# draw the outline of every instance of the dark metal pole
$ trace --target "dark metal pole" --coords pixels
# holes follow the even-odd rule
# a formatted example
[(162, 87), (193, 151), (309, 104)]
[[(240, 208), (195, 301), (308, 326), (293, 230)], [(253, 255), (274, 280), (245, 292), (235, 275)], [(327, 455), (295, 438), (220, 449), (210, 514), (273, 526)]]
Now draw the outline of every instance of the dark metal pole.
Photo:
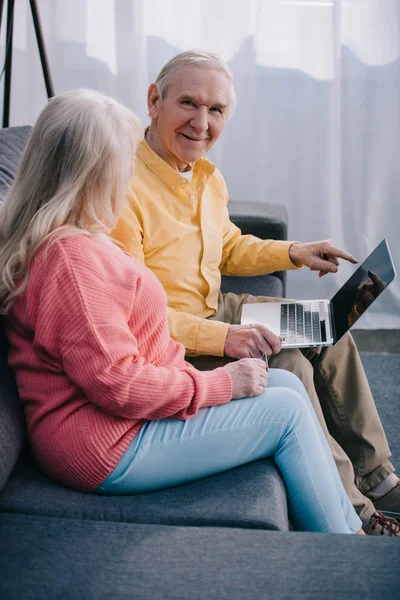
[(4, 88), (3, 113), (3, 127), (8, 127), (9, 125), (10, 104), (11, 84), (12, 56), (13, 44), (12, 45), (13, 30), (14, 0), (8, 0), (7, 13), (6, 45), (5, 77)]
[(44, 44), (43, 41), (43, 36), (37, 8), (36, 4), (36, 0), (30, 0), (31, 11), (35, 30), (38, 47), (41, 61), (42, 69), (46, 87), (47, 95), (48, 99), (55, 95), (48, 62)]
[[(13, 28), (14, 8), (15, 0), (8, 0), (7, 5), (7, 21), (5, 51), (5, 62), (4, 71), (5, 75), (4, 86), (3, 115), (3, 127), (9, 127), (11, 84), (12, 58), (13, 44)], [(38, 11), (36, 4), (36, 0), (30, 0), (32, 16), (40, 57), (41, 63), (48, 99), (55, 95), (44, 44), (42, 31)], [(1, 27), (4, 4), (4, 0), (0, 0), (0, 31)]]
[(3, 11), (4, 0), (0, 0), (0, 29), (1, 31), (1, 26)]

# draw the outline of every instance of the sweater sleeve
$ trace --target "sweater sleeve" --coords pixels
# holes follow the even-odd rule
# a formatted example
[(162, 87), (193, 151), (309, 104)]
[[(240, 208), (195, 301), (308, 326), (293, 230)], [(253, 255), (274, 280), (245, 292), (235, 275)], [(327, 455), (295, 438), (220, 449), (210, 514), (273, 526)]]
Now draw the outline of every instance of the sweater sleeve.
[(222, 368), (207, 372), (199, 372), (187, 365), (181, 369), (162, 367), (146, 363), (142, 357), (138, 356), (135, 338), (118, 326), (101, 326), (94, 332), (93, 328), (89, 328), (79, 341), (64, 353), (63, 366), (70, 379), (83, 390), (88, 400), (109, 414), (124, 418), (154, 420), (170, 417), (186, 420), (194, 416), (200, 408), (229, 402), (232, 395), (231, 381), (228, 372)]
[(231, 378), (224, 368), (201, 373), (182, 361), (182, 368), (161, 366), (147, 363), (138, 347), (138, 342), (128, 323), (129, 318), (125, 305), (112, 297), (112, 274), (108, 283), (104, 281), (108, 269), (103, 269), (98, 256), (93, 263), (89, 252), (81, 252), (73, 261), (58, 243), (56, 276), (53, 265), (49, 265), (47, 277), (41, 286), (40, 317), (37, 325), (42, 340), (51, 337), (51, 332), (57, 331), (56, 341), (51, 348), (46, 349), (49, 354), (57, 354), (64, 370), (69, 379), (83, 391), (87, 400), (109, 414), (123, 418), (152, 420), (170, 417), (189, 419), (202, 407), (224, 404), (230, 401), (232, 394)]

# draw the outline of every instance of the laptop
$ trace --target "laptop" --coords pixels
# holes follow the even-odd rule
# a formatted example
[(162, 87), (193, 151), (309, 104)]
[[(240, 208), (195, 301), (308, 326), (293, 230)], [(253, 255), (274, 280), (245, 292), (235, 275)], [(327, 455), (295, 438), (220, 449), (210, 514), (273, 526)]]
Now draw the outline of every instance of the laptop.
[(356, 270), (331, 300), (307, 300), (244, 304), (242, 311), (241, 324), (248, 324), (261, 323), (267, 327), (282, 338), (282, 348), (296, 348), (335, 345), (394, 279), (396, 275), (395, 269), (387, 241), (385, 238)]

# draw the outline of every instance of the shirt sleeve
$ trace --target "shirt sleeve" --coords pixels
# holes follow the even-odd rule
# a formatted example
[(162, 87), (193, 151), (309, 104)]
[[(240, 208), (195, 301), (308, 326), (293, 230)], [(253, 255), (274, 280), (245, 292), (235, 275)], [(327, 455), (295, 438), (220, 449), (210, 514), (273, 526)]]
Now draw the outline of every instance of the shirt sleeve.
[(61, 258), (62, 263), (55, 278), (53, 267), (47, 270), (53, 274), (47, 279), (38, 326), (57, 332), (57, 349), (63, 369), (70, 380), (80, 388), (89, 402), (93, 403), (105, 412), (123, 418), (152, 420), (170, 417), (189, 419), (202, 407), (227, 403), (231, 399), (232, 385), (229, 373), (223, 368), (201, 373), (186, 363), (182, 363), (182, 368), (159, 366), (155, 364), (149, 364), (141, 354), (134, 334), (128, 325), (129, 316), (123, 303), (113, 299), (110, 289), (98, 275), (100, 264), (91, 262), (88, 253), (79, 261), (71, 262), (65, 254)]
[(263, 275), (282, 270), (294, 270), (303, 267), (294, 265), (289, 256), (289, 249), (293, 242), (287, 241), (263, 240), (252, 235), (242, 235), (241, 230), (231, 222), (228, 210), (229, 195), (226, 184), (220, 172), (216, 170), (216, 180), (219, 187), (218, 194), (224, 203), (222, 256), (220, 266), (221, 274), (236, 276), (250, 276)]
[(293, 241), (262, 240), (252, 235), (242, 235), (240, 229), (231, 222), (229, 217), (228, 210), (226, 209), (224, 226), (222, 258), (221, 262), (220, 269), (223, 274), (235, 276), (251, 276), (268, 274), (275, 271), (288, 270), (295, 270), (302, 267), (294, 265), (289, 256), (289, 249)]
[(189, 356), (209, 354), (215, 356), (224, 356), (225, 343), (230, 325), (222, 322), (210, 320), (187, 313), (176, 311), (169, 307), (167, 312), (168, 316), (168, 320), (171, 337), (184, 345)]

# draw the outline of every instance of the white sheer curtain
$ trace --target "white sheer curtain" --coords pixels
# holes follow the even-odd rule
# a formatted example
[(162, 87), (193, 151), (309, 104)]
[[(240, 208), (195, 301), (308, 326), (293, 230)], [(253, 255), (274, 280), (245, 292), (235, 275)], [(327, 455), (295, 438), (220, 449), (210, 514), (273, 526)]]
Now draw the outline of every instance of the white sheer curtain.
[[(400, 0), (155, 0), (37, 0), (56, 93), (76, 87), (92, 87), (114, 96), (134, 109), (143, 120), (147, 122), (146, 97), (147, 87), (162, 66), (173, 54), (188, 48), (202, 48), (221, 53), (233, 71), (239, 107), (210, 155), (225, 175), (232, 198), (283, 203), (289, 210), (290, 239), (309, 240), (329, 237), (362, 260), (384, 236), (388, 239), (396, 264), (400, 270)], [(11, 125), (33, 123), (46, 100), (28, 0), (16, 0), (15, 13)], [(289, 275), (289, 295), (296, 297), (330, 297), (350, 273), (351, 267), (343, 264), (338, 275), (321, 279), (307, 270)], [(400, 328), (400, 278), (389, 287), (384, 296), (359, 323), (364, 328)], [(4, 57), (5, 20), (3, 16), (2, 53)]]

